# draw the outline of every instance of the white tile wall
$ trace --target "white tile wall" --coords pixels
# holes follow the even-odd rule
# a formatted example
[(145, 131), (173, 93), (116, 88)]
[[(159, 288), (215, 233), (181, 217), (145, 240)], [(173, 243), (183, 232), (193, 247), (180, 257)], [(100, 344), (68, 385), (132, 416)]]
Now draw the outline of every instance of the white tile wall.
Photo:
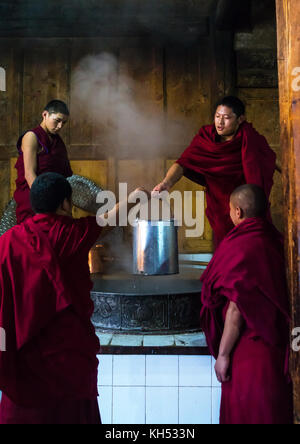
[(212, 391), (211, 387), (179, 387), (179, 424), (212, 424), (211, 404), (212, 406)]
[(113, 392), (113, 387), (111, 386), (99, 386), (98, 389), (99, 396), (98, 399), (99, 408), (101, 413), (101, 419), (104, 424), (112, 424), (112, 408), (113, 404), (112, 400)]
[(112, 386), (113, 384), (113, 380), (112, 359), (112, 355), (100, 355), (102, 356), (98, 356), (99, 361), (98, 372), (98, 384), (101, 383), (101, 386)]
[(178, 356), (156, 356), (146, 355), (146, 386), (163, 386), (167, 387), (171, 386), (178, 387), (179, 383), (178, 360)]
[(179, 386), (193, 386), (198, 387), (200, 386), (205, 387), (209, 387), (212, 385), (211, 368), (211, 356), (179, 356)]
[(113, 391), (112, 419), (113, 424), (145, 424), (145, 418), (146, 414), (145, 407), (145, 397), (146, 399), (145, 387), (140, 387), (130, 386), (126, 387), (114, 386)]
[(145, 355), (114, 355), (113, 358), (113, 386), (145, 386)]
[(219, 420), (219, 413), (221, 390), (220, 385), (214, 374), (214, 360), (208, 356), (123, 355), (100, 355), (98, 377), (99, 403), (103, 424), (217, 424)]
[(178, 387), (146, 387), (146, 424), (178, 424), (178, 410), (179, 406), (178, 391)]
[(219, 416), (221, 397), (221, 388), (219, 387), (212, 387), (212, 424), (219, 424)]

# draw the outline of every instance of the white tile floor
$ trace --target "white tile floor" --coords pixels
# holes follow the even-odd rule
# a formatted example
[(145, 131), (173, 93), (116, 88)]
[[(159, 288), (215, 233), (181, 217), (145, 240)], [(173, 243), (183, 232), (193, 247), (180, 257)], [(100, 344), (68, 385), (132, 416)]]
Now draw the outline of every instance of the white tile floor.
[(98, 380), (99, 402), (103, 424), (217, 424), (219, 419), (220, 396), (221, 392), (220, 385), (214, 375), (214, 360), (209, 356), (191, 356), (113, 355), (99, 355), (99, 375)]

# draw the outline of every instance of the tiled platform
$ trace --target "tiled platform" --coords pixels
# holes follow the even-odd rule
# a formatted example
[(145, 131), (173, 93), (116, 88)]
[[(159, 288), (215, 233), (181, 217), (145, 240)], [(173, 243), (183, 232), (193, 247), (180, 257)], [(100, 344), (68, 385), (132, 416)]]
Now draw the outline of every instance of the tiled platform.
[(178, 355), (180, 354), (187, 355), (191, 354), (196, 355), (209, 355), (204, 333), (200, 331), (199, 332), (168, 335), (147, 335), (137, 334), (139, 335), (129, 334), (109, 333), (97, 332), (101, 344), (102, 354), (141, 354), (145, 355), (150, 354), (170, 355), (174, 354)]

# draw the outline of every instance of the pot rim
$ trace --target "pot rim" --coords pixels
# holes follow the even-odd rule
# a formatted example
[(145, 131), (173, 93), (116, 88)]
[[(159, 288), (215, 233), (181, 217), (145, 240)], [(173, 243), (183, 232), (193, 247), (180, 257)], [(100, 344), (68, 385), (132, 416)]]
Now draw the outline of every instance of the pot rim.
[(133, 223), (133, 227), (136, 227), (141, 225), (152, 226), (174, 226), (177, 228), (176, 222), (178, 221), (173, 218), (172, 219), (166, 220), (156, 220), (152, 221), (152, 220), (139, 219), (135, 219), (135, 220)]

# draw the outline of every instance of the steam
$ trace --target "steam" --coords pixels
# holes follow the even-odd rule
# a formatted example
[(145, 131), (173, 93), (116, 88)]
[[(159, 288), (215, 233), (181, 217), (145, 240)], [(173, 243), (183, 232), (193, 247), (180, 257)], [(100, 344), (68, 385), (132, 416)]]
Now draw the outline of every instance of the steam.
[[(107, 148), (111, 147), (116, 149), (118, 157), (130, 155), (131, 158), (155, 158), (170, 155), (175, 158), (186, 146), (180, 143), (192, 134), (191, 125), (184, 117), (172, 114), (172, 120), (168, 119), (163, 104), (162, 98), (158, 99), (158, 103), (147, 95), (144, 85), (132, 78), (123, 64), (121, 68), (118, 59), (112, 54), (105, 52), (94, 56), (90, 55), (82, 59), (74, 70), (72, 80), (72, 119), (79, 117), (78, 125), (82, 125), (86, 121), (93, 121), (93, 131), (97, 132), (95, 136)], [(132, 251), (131, 240), (132, 232), (128, 230), (128, 239), (125, 243), (118, 238), (123, 231), (118, 228), (113, 230), (110, 236), (104, 240), (110, 248), (112, 254), (120, 259), (119, 266), (128, 273), (132, 273)]]
[[(139, 84), (126, 74), (125, 69), (120, 72), (117, 58), (109, 53), (102, 53), (96, 56), (88, 56), (81, 60), (74, 72), (72, 80), (72, 91), (73, 109), (79, 110), (79, 115), (85, 114), (88, 118), (93, 120), (95, 129), (102, 142), (116, 146), (120, 155), (126, 155), (128, 151), (138, 157), (142, 156), (155, 157), (162, 154), (164, 150), (182, 139), (182, 133), (188, 131), (186, 123), (182, 118), (167, 123), (162, 103), (160, 109), (153, 110), (153, 100), (147, 99), (143, 93), (143, 85)], [(72, 118), (76, 118), (76, 113), (72, 112)]]

